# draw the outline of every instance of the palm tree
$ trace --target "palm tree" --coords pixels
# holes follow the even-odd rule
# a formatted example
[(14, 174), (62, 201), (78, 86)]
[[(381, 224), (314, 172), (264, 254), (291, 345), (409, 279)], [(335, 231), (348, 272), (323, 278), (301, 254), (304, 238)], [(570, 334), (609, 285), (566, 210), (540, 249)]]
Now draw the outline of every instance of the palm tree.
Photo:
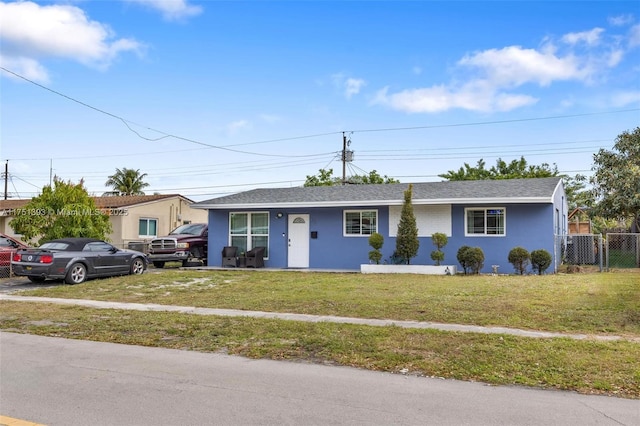
[(109, 186), (113, 188), (113, 191), (105, 194), (112, 195), (144, 195), (143, 188), (144, 188), (150, 185), (142, 180), (148, 175), (145, 173), (140, 173), (139, 169), (135, 170), (126, 168), (120, 169), (116, 168), (116, 172), (112, 175), (107, 178), (109, 179), (105, 182), (105, 186)]

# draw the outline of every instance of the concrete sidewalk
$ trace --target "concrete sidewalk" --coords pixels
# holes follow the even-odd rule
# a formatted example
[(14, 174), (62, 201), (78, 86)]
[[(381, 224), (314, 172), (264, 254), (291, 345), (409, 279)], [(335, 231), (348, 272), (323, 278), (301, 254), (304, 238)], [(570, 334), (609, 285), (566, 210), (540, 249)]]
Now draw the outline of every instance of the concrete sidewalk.
[(630, 338), (621, 336), (577, 334), (571, 334), (530, 330), (502, 327), (488, 327), (469, 325), (427, 322), (380, 319), (371, 319), (318, 315), (253, 311), (226, 309), (205, 308), (152, 304), (129, 303), (59, 298), (20, 296), (8, 294), (0, 294), (0, 300), (24, 302), (51, 303), (56, 304), (81, 306), (100, 309), (114, 309), (144, 311), (160, 311), (202, 315), (226, 316), (231, 317), (245, 317), (287, 320), (309, 322), (324, 322), (376, 326), (393, 326), (405, 328), (424, 329), (431, 329), (445, 331), (511, 335), (516, 336), (536, 338), (567, 338), (577, 340), (617, 341), (623, 340), (640, 343), (640, 338)]

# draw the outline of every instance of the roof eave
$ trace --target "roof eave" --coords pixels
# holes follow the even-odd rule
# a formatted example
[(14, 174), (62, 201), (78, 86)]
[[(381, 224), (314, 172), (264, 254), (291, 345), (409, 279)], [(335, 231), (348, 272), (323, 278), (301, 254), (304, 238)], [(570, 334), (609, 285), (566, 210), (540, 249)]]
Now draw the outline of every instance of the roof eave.
[[(192, 205), (192, 208), (211, 210), (252, 209), (294, 208), (348, 207), (359, 206), (365, 207), (384, 206), (399, 206), (403, 204), (403, 200), (373, 200), (355, 201), (297, 202), (263, 203), (240, 203), (218, 204), (200, 204), (196, 206)], [(490, 198), (457, 198), (412, 200), (412, 205), (474, 204), (548, 204), (553, 202), (551, 197), (494, 197)]]

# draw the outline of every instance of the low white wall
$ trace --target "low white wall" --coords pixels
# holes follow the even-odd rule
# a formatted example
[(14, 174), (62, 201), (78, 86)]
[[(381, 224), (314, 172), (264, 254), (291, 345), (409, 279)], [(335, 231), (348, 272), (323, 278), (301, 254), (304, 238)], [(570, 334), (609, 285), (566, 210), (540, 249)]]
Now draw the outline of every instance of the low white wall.
[(432, 265), (389, 265), (365, 264), (361, 264), (361, 273), (369, 274), (374, 273), (400, 273), (421, 274), (444, 275), (456, 275), (456, 265), (442, 265), (438, 266)]

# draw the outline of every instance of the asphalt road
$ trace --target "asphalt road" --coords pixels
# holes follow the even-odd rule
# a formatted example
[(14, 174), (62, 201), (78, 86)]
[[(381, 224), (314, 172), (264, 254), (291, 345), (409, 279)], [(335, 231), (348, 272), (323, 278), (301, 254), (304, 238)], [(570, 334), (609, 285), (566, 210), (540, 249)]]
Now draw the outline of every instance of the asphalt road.
[(0, 414), (52, 426), (61, 425), (386, 425), (640, 425), (640, 401), (515, 387), (494, 387), (481, 384), (374, 372), (350, 368), (266, 360), (252, 360), (232, 356), (35, 336), (1, 332), (0, 337)]

